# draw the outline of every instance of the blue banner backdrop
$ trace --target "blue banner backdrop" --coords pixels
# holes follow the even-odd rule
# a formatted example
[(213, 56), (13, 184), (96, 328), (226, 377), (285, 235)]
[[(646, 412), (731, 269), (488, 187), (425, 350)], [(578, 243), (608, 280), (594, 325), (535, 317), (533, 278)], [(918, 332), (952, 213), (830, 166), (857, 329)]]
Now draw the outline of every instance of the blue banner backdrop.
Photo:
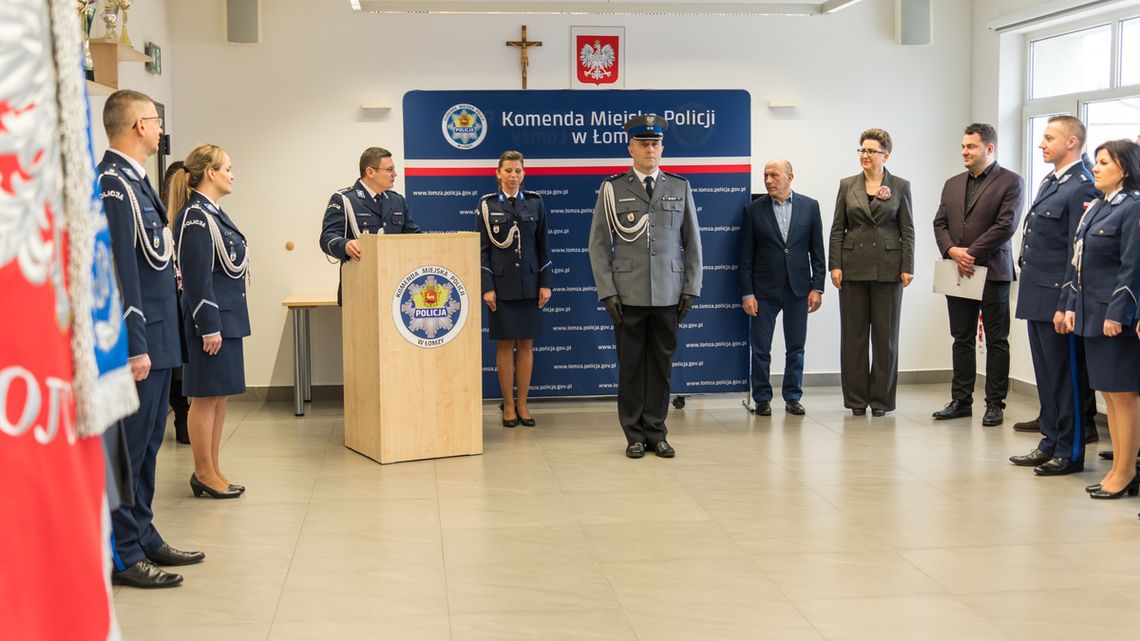
[[(586, 247), (593, 210), (602, 179), (630, 168), (624, 122), (638, 113), (655, 113), (669, 119), (662, 169), (684, 175), (692, 185), (701, 231), (704, 265), (703, 292), (681, 327), (671, 382), (673, 394), (745, 390), (748, 385), (748, 318), (741, 312), (737, 277), (738, 241), (743, 209), (750, 199), (750, 95), (742, 90), (617, 90), (599, 91), (410, 91), (404, 97), (405, 182), (410, 213), (425, 232), (474, 231), (478, 197), (497, 189), (494, 173), (500, 153), (512, 148), (526, 157), (525, 189), (540, 193), (548, 209), (554, 295), (544, 310), (545, 334), (536, 341), (532, 396), (615, 395), (617, 372), (612, 324), (597, 299)], [(494, 346), (483, 331), (483, 396), (500, 397), (494, 362)]]

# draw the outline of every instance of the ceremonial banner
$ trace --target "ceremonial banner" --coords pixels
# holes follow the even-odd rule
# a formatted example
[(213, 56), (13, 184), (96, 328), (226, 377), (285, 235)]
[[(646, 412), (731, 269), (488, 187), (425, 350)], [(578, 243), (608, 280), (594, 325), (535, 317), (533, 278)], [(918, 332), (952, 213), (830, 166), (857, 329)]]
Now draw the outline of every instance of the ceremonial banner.
[(138, 407), (127, 364), (114, 272), (99, 267), (100, 250), (109, 251), (105, 220), (91, 191), (94, 183), (81, 55), (79, 17), (73, 0), (5, 0), (0, 3), (0, 298), (5, 313), (0, 314), (0, 488), (0, 632), (0, 639), (35, 639), (39, 641), (87, 641), (119, 638), (112, 611), (108, 573), (109, 514), (104, 492), (105, 464), (100, 433), (111, 423)]
[[(680, 329), (671, 383), (673, 394), (745, 390), (748, 382), (748, 323), (740, 307), (737, 270), (740, 221), (750, 195), (750, 96), (743, 90), (653, 90), (592, 92), (532, 91), (415, 91), (405, 94), (403, 105), (405, 144), (405, 190), (412, 216), (427, 231), (474, 231), (478, 196), (496, 191), (495, 170), (500, 152), (512, 149), (524, 153), (526, 173), (523, 189), (540, 193), (547, 207), (552, 266), (553, 297), (544, 309), (545, 335), (536, 341), (532, 396), (613, 395), (617, 388), (617, 361), (612, 323), (598, 301), (587, 251), (588, 234), (599, 185), (608, 176), (628, 170), (631, 165), (623, 123), (634, 114), (655, 112), (669, 120), (661, 169), (686, 176), (692, 186), (701, 232), (704, 265), (703, 292)], [(484, 396), (499, 397), (492, 341), (483, 339)]]

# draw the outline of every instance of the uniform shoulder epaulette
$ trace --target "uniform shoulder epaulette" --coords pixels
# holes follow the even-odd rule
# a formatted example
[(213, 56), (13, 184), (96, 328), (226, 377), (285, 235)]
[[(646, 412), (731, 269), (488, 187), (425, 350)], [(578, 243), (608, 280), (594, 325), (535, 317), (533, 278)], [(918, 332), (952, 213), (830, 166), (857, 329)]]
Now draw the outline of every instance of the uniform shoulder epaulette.
[(662, 171), (663, 174), (688, 182), (688, 179), (684, 176), (672, 172)]
[(479, 197), (480, 202), (490, 199), (497, 198), (498, 194), (497, 192), (492, 192), (483, 195)]
[(337, 194), (346, 195), (352, 192), (354, 188), (351, 186), (337, 190), (336, 192)]
[(523, 190), (522, 194), (523, 193), (525, 197), (530, 197), (539, 198), (540, 196), (541, 195), (536, 192), (527, 190)]

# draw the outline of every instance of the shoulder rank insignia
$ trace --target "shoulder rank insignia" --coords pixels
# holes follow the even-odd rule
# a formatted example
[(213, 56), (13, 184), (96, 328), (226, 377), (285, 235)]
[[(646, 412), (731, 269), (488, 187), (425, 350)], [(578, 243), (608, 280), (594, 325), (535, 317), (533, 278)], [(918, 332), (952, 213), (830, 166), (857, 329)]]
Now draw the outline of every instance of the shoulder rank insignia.
[(363, 190), (357, 189), (356, 191), (356, 195), (360, 198), (362, 199), (366, 199), (367, 197)]
[(1058, 185), (1063, 184), (1069, 180), (1072, 176), (1072, 174), (1067, 174), (1061, 178), (1058, 182)]
[(211, 213), (217, 214), (217, 210), (214, 206), (214, 205), (210, 203), (206, 203), (205, 208)]
[(1112, 200), (1110, 204), (1114, 206), (1122, 202), (1127, 194), (1123, 192), (1116, 195)]
[(122, 171), (126, 176), (132, 180), (138, 181), (140, 179), (135, 176), (131, 168), (125, 166), (122, 167)]

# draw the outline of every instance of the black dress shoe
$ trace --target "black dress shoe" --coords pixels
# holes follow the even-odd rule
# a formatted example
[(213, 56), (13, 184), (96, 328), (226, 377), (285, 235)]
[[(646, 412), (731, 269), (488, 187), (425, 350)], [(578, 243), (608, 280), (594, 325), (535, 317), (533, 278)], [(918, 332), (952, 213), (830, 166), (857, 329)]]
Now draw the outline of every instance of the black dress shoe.
[(771, 416), (771, 406), (769, 401), (759, 401), (756, 405), (753, 411), (754, 414), (761, 416)]
[(675, 455), (675, 449), (665, 441), (659, 441), (653, 447), (654, 452), (658, 457), (665, 458), (673, 458)]
[(205, 556), (204, 552), (198, 551), (183, 551), (173, 548), (164, 542), (161, 547), (154, 551), (147, 554), (147, 559), (156, 565), (163, 566), (179, 566), (195, 564), (204, 560)]
[(851, 411), (853, 416), (864, 416), (866, 413), (866, 408), (852, 408)]
[(240, 493), (244, 493), (246, 491), (246, 487), (242, 485), (234, 484), (229, 484), (228, 487), (229, 490), (236, 491)]
[(1087, 428), (1084, 435), (1084, 443), (1087, 444), (1094, 443), (1099, 441), (1099, 434), (1094, 423), (1090, 422), (1085, 424)]
[(1034, 468), (1035, 473), (1040, 476), (1059, 476), (1083, 471), (1084, 467), (1083, 461), (1075, 461), (1066, 458), (1054, 457), (1048, 461), (1039, 465)]
[(946, 420), (972, 416), (972, 404), (957, 400), (953, 400), (941, 410), (934, 412), (931, 416), (937, 420)]
[(1103, 450), (1098, 452), (1098, 457), (1102, 460), (1110, 461), (1114, 460), (1114, 452), (1111, 450)]
[(529, 418), (520, 416), (519, 415), (518, 420), (523, 426), (532, 427), (536, 426), (536, 420), (532, 417)]
[(147, 589), (175, 587), (183, 583), (183, 577), (179, 574), (166, 572), (154, 565), (151, 561), (144, 559), (120, 572), (112, 572), (111, 579), (112, 584)]
[(177, 411), (175, 413), (174, 424), (176, 436), (176, 441), (181, 444), (189, 445), (190, 441), (187, 424), (187, 418), (184, 412), (180, 417)]
[(1024, 432), (1039, 433), (1040, 429), (1039, 416), (1029, 421), (1019, 422), (1015, 423), (1012, 427), (1013, 430), (1019, 432)]
[(214, 499), (235, 499), (241, 496), (243, 492), (228, 488), (223, 491), (218, 491), (211, 488), (198, 480), (193, 473), (190, 480), (190, 486), (195, 497), (200, 497), (204, 495)]
[(635, 459), (641, 458), (645, 456), (645, 445), (639, 442), (635, 442), (628, 445), (625, 452), (627, 457)]
[(509, 420), (507, 419), (502, 419), (502, 423), (503, 427), (510, 428), (516, 427), (520, 423), (518, 417)]
[(1126, 494), (1129, 496), (1136, 496), (1140, 491), (1140, 475), (1137, 475), (1123, 488), (1120, 491), (1112, 493), (1106, 491), (1102, 488), (1089, 493), (1090, 498), (1097, 499), (1118, 499), (1122, 497)]
[(1086, 486), (1085, 490), (1087, 493), (1091, 493), (1097, 491), (1101, 489), (1101, 484), (1097, 483), (1092, 485)]
[(871, 412), (873, 417), (883, 417), (887, 414), (887, 410), (876, 408), (872, 408)]
[(1000, 425), (1003, 421), (1003, 406), (999, 403), (989, 403), (983, 416), (982, 423), (983, 426), (995, 426)]
[(805, 415), (806, 411), (803, 405), (797, 400), (787, 400), (785, 406), (786, 412), (795, 415)]
[(1035, 448), (1025, 455), (1018, 455), (1009, 457), (1010, 462), (1016, 465), (1034, 467), (1041, 465), (1049, 461), (1053, 458), (1051, 454), (1047, 454), (1036, 448)]

